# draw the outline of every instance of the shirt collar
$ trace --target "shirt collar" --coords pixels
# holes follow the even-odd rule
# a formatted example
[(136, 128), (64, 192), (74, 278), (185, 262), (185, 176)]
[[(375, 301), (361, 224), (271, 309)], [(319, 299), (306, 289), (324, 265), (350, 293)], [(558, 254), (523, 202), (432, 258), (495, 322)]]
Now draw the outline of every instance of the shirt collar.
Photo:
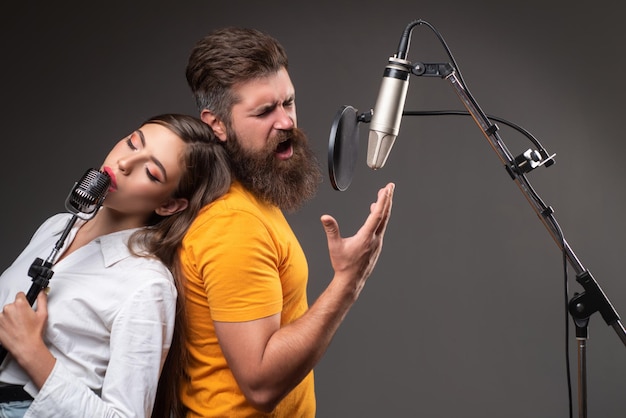
[(132, 229), (120, 231), (105, 235), (98, 238), (94, 241), (99, 242), (105, 266), (108, 267), (132, 255), (128, 247), (128, 240), (131, 234), (137, 230), (137, 229)]

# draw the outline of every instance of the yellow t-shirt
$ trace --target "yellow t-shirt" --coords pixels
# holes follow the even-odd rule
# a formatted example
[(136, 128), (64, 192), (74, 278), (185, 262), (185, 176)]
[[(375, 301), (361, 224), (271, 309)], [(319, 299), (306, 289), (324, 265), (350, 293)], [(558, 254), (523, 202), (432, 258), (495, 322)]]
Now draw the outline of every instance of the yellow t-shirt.
[(189, 412), (188, 417), (276, 417), (295, 418), (316, 416), (313, 371), (289, 394), (283, 399), (272, 413), (264, 414), (250, 406), (238, 386), (220, 348), (212, 321), (241, 322), (263, 318), (280, 312), (282, 325), (290, 323), (302, 315), (308, 308), (306, 293), (308, 266), (302, 249), (281, 211), (277, 207), (260, 202), (236, 181), (227, 194), (203, 209), (191, 226), (183, 242), (181, 253), (181, 266), (187, 282), (185, 291), (188, 317), (187, 346), (190, 356), (190, 365), (187, 371), (190, 381), (183, 384), (181, 398)]

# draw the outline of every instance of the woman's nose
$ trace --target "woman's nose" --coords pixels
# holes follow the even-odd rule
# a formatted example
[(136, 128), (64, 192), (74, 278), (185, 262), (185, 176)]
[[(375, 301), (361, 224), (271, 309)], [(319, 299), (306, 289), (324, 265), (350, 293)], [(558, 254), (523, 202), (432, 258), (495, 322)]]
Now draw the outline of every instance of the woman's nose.
[(118, 159), (117, 163), (119, 168), (121, 172), (127, 174), (131, 173), (135, 164), (137, 160), (137, 158), (133, 156), (127, 156), (122, 158)]

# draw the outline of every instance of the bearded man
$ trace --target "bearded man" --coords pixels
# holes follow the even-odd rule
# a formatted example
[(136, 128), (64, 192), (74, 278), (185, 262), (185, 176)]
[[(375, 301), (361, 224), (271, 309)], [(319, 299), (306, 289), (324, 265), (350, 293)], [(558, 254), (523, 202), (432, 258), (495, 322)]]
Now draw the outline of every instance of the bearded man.
[(187, 281), (185, 289), (188, 361), (184, 369), (188, 378), (182, 384), (180, 395), (188, 417), (314, 417), (316, 411), (313, 371), (347, 313), (358, 297), (378, 258), (391, 209), (394, 184), (381, 188), (364, 224), (354, 236), (342, 239), (336, 220), (324, 214), (321, 221), (326, 232), (334, 275), (327, 288), (310, 307), (307, 300), (308, 265), (302, 249), (282, 212), (293, 212), (314, 195), (321, 180), (320, 169), (305, 135), (297, 126), (294, 86), (290, 80), (286, 52), (276, 39), (257, 30), (242, 28), (224, 28), (202, 38), (191, 51), (186, 73), (188, 82), (195, 96), (202, 120), (210, 126), (229, 152), (235, 179), (228, 193), (202, 210), (190, 228), (183, 243), (180, 262)]

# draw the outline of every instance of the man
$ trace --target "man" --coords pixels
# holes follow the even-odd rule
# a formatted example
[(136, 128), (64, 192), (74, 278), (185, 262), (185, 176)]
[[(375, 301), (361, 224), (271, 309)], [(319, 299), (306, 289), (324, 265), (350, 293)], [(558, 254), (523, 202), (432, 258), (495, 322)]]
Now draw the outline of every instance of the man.
[(213, 32), (197, 43), (190, 56), (186, 74), (204, 122), (211, 127), (230, 153), (235, 181), (225, 196), (202, 210), (186, 236), (181, 254), (181, 265), (187, 280), (186, 292), (189, 362), (187, 369), (189, 380), (183, 383), (181, 395), (189, 416), (215, 417), (228, 416), (315, 417), (315, 399), (312, 372), (350, 308), (354, 303), (378, 259), (391, 209), (393, 183), (381, 189), (362, 228), (353, 237), (341, 238), (337, 221), (327, 214), (321, 220), (326, 233), (334, 276), (329, 285), (309, 309), (306, 294), (308, 270), (305, 255), (281, 211), (294, 211), (314, 195), (321, 178), (320, 170), (304, 134), (297, 127), (294, 89), (287, 70), (288, 64), (284, 49), (274, 38), (253, 29), (227, 28)]

